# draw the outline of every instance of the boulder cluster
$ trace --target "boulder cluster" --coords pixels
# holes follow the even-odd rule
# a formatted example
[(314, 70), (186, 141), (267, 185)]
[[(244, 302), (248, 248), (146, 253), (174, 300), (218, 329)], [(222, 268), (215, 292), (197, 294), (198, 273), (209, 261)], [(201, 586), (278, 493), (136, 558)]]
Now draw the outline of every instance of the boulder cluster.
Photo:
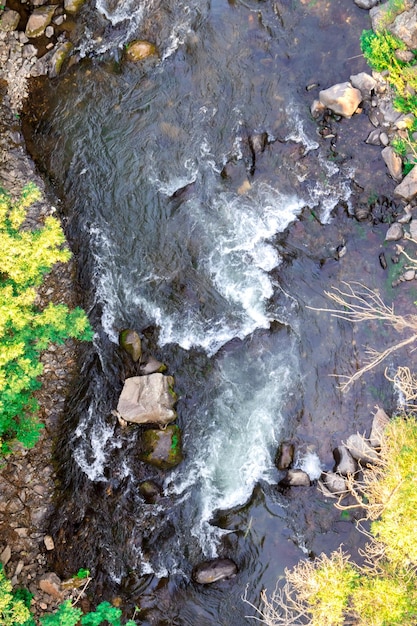
[(7, 94), (10, 108), (15, 114), (19, 113), (28, 94), (28, 79), (42, 75), (57, 76), (60, 72), (73, 47), (68, 38), (67, 21), (80, 10), (84, 0), (65, 0), (63, 4), (46, 2), (42, 0), (32, 0), (21, 3), (21, 12), (2, 6), (0, 10), (0, 80), (4, 80), (7, 85)]
[(276, 460), (276, 467), (285, 473), (279, 484), (280, 489), (285, 489), (292, 487), (309, 487), (316, 483), (321, 492), (327, 497), (336, 498), (343, 497), (349, 494), (349, 481), (357, 479), (362, 469), (373, 463), (377, 463), (379, 459), (378, 452), (381, 446), (382, 435), (390, 419), (382, 407), (377, 407), (368, 439), (364, 434), (356, 433), (350, 435), (344, 443), (342, 443), (333, 450), (334, 466), (329, 470), (319, 472), (318, 480), (314, 480), (312, 473), (300, 460), (295, 453), (295, 445), (290, 441), (283, 441), (278, 450)]
[[(350, 76), (349, 80), (329, 87), (320, 91), (319, 96), (311, 105), (311, 114), (320, 122), (329, 111), (337, 118), (350, 118), (354, 115), (366, 114), (374, 128), (366, 139), (366, 143), (382, 147), (382, 156), (391, 177), (397, 184), (394, 191), (394, 197), (401, 201), (414, 204), (417, 193), (417, 168), (413, 168), (405, 177), (403, 173), (403, 161), (393, 147), (394, 140), (408, 138), (408, 129), (414, 116), (403, 114), (393, 107), (393, 91), (389, 83), (389, 77), (384, 73), (373, 71), (370, 73), (363, 72)], [(387, 2), (380, 5), (377, 0), (355, 0), (356, 5), (369, 10), (374, 32), (386, 30), (403, 42), (404, 49), (398, 49), (395, 53), (401, 62), (412, 62), (415, 57), (414, 52), (417, 47), (417, 9), (416, 0), (407, 0), (397, 3)], [(330, 129), (326, 135), (326, 128), (321, 136), (332, 139), (334, 135)], [(412, 163), (415, 159), (415, 155), (410, 154), (410, 159)], [(414, 91), (411, 86), (407, 86), (408, 91)]]

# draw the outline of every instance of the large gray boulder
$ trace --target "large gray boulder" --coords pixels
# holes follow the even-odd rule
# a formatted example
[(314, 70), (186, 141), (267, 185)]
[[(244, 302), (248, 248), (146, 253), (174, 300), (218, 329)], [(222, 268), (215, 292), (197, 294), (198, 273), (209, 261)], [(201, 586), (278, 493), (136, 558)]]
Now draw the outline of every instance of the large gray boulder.
[(176, 413), (173, 408), (177, 399), (175, 392), (173, 391), (174, 379), (172, 376), (165, 376), (160, 373), (155, 373), (150, 375), (133, 377), (126, 379), (124, 386), (118, 401), (117, 410), (118, 415), (125, 421), (140, 424), (149, 423), (153, 423), (164, 426), (176, 419)]
[(319, 99), (322, 104), (337, 114), (341, 115), (346, 118), (350, 118), (354, 114), (362, 100), (362, 95), (359, 89), (354, 88), (350, 82), (346, 82), (342, 83), (336, 84), (329, 88), (319, 92)]

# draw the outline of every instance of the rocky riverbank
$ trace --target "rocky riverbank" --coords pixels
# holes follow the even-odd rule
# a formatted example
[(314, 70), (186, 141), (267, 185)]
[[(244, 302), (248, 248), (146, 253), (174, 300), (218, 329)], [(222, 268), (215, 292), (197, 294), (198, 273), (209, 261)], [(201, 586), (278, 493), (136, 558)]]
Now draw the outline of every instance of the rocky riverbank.
[[(14, 585), (28, 587), (34, 595), (33, 607), (37, 615), (54, 608), (73, 591), (65, 591), (56, 576), (48, 570), (48, 555), (54, 548), (53, 540), (45, 533), (48, 516), (52, 508), (55, 476), (51, 463), (53, 438), (57, 435), (57, 420), (63, 410), (70, 380), (76, 372), (76, 345), (69, 341), (64, 347), (52, 346), (43, 356), (45, 368), (42, 388), (38, 395), (45, 428), (35, 449), (30, 451), (17, 450), (0, 474), (0, 558)], [(74, 11), (69, 4), (49, 6), (38, 1), (24, 4), (21, 12), (9, 8), (1, 10), (0, 39), (0, 132), (0, 184), (17, 196), (25, 182), (34, 181), (43, 189), (43, 183), (26, 153), (18, 117), (28, 93), (29, 78), (42, 75), (57, 76), (73, 46), (64, 25), (71, 23)], [(336, 153), (343, 141), (340, 130), (340, 117), (367, 118), (374, 129), (362, 139), (371, 144), (380, 146), (385, 155), (389, 154), (388, 171), (397, 185), (402, 179), (401, 168), (390, 147), (393, 136), (404, 130), (404, 117), (393, 110), (388, 86), (384, 76), (368, 74), (361, 77), (340, 77), (347, 82), (346, 91), (359, 90), (356, 106), (345, 115), (344, 110), (335, 109), (331, 102), (321, 95), (312, 110), (317, 117), (318, 131), (324, 142), (328, 142)], [(71, 265), (56, 267), (40, 292), (40, 299), (66, 303), (72, 306), (78, 303), (73, 271), (75, 267)], [(408, 191), (405, 195), (398, 194), (399, 209), (397, 235), (389, 237), (396, 240), (404, 235), (404, 223), (409, 223), (412, 233), (415, 192)], [(359, 199), (355, 206), (355, 217), (364, 222), (374, 218), (372, 205), (365, 196), (361, 201), (359, 188), (357, 195)], [(31, 218), (34, 224), (53, 211), (53, 206), (46, 200), (35, 206)]]

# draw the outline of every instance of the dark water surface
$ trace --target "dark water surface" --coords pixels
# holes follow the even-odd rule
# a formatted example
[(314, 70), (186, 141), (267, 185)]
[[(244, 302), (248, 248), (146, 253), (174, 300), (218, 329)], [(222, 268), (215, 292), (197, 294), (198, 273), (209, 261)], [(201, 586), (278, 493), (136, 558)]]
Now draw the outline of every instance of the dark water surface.
[[(342, 396), (332, 375), (355, 371), (363, 358), (362, 344), (383, 345), (384, 337), (378, 328), (359, 329), (305, 307), (326, 307), (324, 291), (343, 281), (357, 280), (393, 299), (388, 278), (377, 262), (387, 226), (359, 223), (353, 218), (352, 181), (366, 178), (366, 170), (354, 160), (350, 145), (367, 121), (342, 121), (339, 153), (329, 162), (329, 146), (321, 140), (308, 110), (319, 88), (305, 89), (313, 83), (323, 88), (365, 69), (358, 42), (362, 29), (369, 27), (368, 16), (348, 0), (298, 2), (216, 2), (98, 4), (86, 10), (81, 21), (90, 25), (81, 50), (84, 60), (34, 94), (25, 122), (27, 140), (34, 157), (59, 196), (66, 231), (79, 262), (80, 282), (96, 333), (95, 345), (84, 352), (82, 374), (68, 407), (58, 454), (63, 489), (52, 528), (57, 547), (56, 567), (64, 576), (83, 566), (93, 571), (97, 596), (122, 595), (127, 604), (142, 606), (139, 623), (242, 626), (252, 610), (240, 599), (248, 585), (248, 597), (256, 605), (261, 588), (272, 589), (279, 575), (305, 555), (335, 548), (341, 541), (355, 549), (358, 532), (314, 487), (282, 495), (275, 486), (281, 477), (273, 462), (279, 441), (292, 436), (298, 444), (300, 465), (313, 461), (323, 469), (332, 469), (332, 448), (355, 429), (366, 430), (375, 403), (391, 408), (395, 400), (380, 370)], [(112, 415), (125, 376), (135, 374), (117, 347), (118, 332), (125, 327), (143, 332), (145, 348), (165, 362), (177, 381), (179, 424), (183, 432), (185, 461), (175, 470), (164, 474), (145, 468), (137, 458), (140, 435), (137, 429), (121, 430)], [(236, 578), (204, 588), (190, 581), (192, 566), (214, 555), (233, 557), (240, 569)], [(122, 60), (122, 45), (131, 38), (152, 38), (162, 56), (135, 65)], [(143, 478), (158, 480), (164, 494), (157, 506), (144, 503), (137, 488)], [(366, 193), (378, 195), (389, 180), (378, 174), (362, 183)], [(364, 160), (382, 169), (378, 149), (367, 145)], [(253, 151), (253, 138), (264, 133), (268, 143), (263, 152)], [(347, 254), (339, 260), (337, 248), (346, 244)]]

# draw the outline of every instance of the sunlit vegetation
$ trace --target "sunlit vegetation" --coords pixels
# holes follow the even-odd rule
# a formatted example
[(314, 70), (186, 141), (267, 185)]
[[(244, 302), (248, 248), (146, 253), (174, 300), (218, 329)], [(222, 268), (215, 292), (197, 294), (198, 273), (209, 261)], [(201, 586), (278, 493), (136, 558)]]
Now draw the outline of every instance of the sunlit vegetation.
[[(70, 599), (60, 604), (57, 610), (52, 613), (46, 614), (39, 619), (40, 626), (75, 626), (79, 624), (83, 626), (99, 626), (104, 623), (113, 626), (136, 626), (136, 622), (132, 620), (122, 621), (122, 610), (106, 602), (101, 602), (96, 609), (85, 614)], [(0, 622), (2, 626), (37, 626), (37, 622), (30, 608), (32, 594), (24, 589), (13, 590), (11, 583), (6, 576), (0, 563)]]
[(63, 343), (67, 337), (90, 341), (92, 333), (87, 317), (80, 307), (70, 311), (66, 305), (49, 303), (42, 309), (35, 304), (37, 289), (55, 263), (68, 261), (71, 253), (65, 245), (64, 234), (58, 220), (51, 216), (46, 218), (42, 227), (32, 230), (25, 225), (28, 208), (40, 198), (40, 191), (35, 185), (29, 184), (23, 189), (20, 199), (14, 202), (7, 192), (0, 188), (0, 248), (2, 253), (0, 259), (0, 454), (4, 455), (11, 450), (14, 442), (19, 441), (26, 447), (31, 447), (36, 443), (42, 426), (38, 418), (38, 404), (33, 394), (41, 385), (40, 378), (43, 368), (39, 355), (53, 343)]
[[(351, 479), (350, 491), (356, 500), (356, 506), (363, 508), (365, 518), (370, 524), (369, 541), (363, 552), (364, 565), (357, 565), (340, 549), (329, 556), (323, 555), (314, 560), (302, 561), (291, 570), (286, 570), (285, 576), (270, 597), (263, 591), (259, 608), (252, 606), (256, 612), (254, 618), (269, 626), (310, 624), (314, 626), (342, 626), (347, 623), (362, 626), (415, 626), (417, 619), (417, 548), (415, 544), (415, 531), (417, 521), (417, 418), (412, 414), (396, 417), (391, 420), (384, 433), (377, 462), (363, 471), (363, 478), (359, 481)], [(338, 506), (343, 509), (343, 500)]]
[(417, 73), (416, 58), (415, 53), (410, 61), (401, 61), (396, 52), (407, 50), (404, 42), (385, 30), (378, 31), (368, 30), (361, 33), (361, 47), (363, 54), (371, 68), (385, 75), (394, 92), (393, 103), (396, 109), (407, 116), (405, 122), (406, 128), (400, 132), (391, 145), (403, 159), (405, 174), (409, 172), (417, 161), (417, 144), (414, 136), (417, 131)]

